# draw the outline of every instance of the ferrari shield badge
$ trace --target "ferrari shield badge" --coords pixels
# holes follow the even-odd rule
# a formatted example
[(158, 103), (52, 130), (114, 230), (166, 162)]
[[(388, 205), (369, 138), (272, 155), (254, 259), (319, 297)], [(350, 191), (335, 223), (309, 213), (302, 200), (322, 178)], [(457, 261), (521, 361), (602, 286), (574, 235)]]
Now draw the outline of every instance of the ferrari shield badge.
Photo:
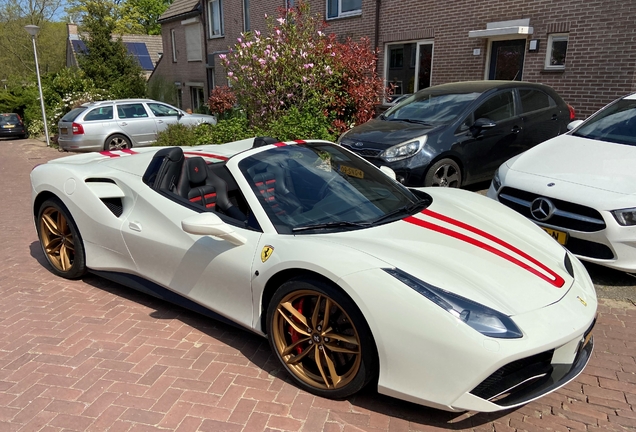
[(269, 245), (267, 245), (263, 247), (261, 254), (261, 259), (264, 264), (268, 259), (269, 259), (272, 254), (274, 250), (274, 247)]

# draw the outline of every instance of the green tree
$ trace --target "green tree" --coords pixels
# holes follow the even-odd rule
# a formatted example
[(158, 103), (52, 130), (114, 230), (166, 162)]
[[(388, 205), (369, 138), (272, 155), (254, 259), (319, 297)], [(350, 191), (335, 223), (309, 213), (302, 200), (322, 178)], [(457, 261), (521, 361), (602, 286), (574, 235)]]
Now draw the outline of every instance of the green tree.
[(6, 80), (15, 75), (23, 78), (35, 72), (35, 67), (31, 36), (24, 30), (24, 26), (30, 24), (38, 25), (41, 29), (36, 39), (40, 69), (43, 74), (60, 70), (65, 66), (66, 28), (64, 23), (52, 22), (53, 17), (60, 9), (60, 0), (0, 0), (0, 80)]
[[(142, 34), (157, 35), (161, 34), (161, 27), (157, 22), (159, 17), (168, 7), (172, 2), (172, 0), (102, 0), (111, 7), (111, 13), (105, 20), (113, 23), (113, 34)], [(89, 12), (89, 5), (94, 0), (71, 0), (70, 5), (66, 10), (69, 18), (76, 22), (80, 22), (85, 21), (85, 17)]]
[(113, 10), (112, 3), (106, 0), (92, 0), (85, 3), (87, 13), (84, 16), (82, 29), (89, 35), (84, 39), (87, 51), (77, 56), (79, 66), (98, 89), (107, 89), (115, 98), (144, 97), (146, 89), (146, 83), (140, 67), (133, 57), (129, 55), (125, 46), (120, 39), (112, 41), (111, 37), (116, 23), (111, 19)]

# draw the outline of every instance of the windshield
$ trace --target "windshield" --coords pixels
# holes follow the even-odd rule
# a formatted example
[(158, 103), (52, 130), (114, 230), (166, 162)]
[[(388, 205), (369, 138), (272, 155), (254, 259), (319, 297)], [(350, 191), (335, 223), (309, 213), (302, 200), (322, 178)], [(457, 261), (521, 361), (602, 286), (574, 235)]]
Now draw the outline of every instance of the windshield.
[(309, 233), (329, 229), (356, 229), (405, 217), (407, 213), (417, 211), (431, 202), (426, 193), (419, 197), (365, 161), (336, 145), (325, 143), (310, 143), (312, 144), (282, 146), (267, 150), (246, 158), (239, 163), (239, 168), (249, 183), (271, 221), (279, 233)]
[(604, 109), (588, 121), (582, 124), (573, 134), (575, 136), (627, 145), (636, 145), (636, 100), (627, 98), (620, 100)]
[(454, 121), (470, 103), (480, 96), (481, 93), (437, 94), (433, 94), (429, 93), (425, 90), (417, 93), (387, 111), (382, 118), (384, 120), (395, 121), (404, 120), (402, 121), (416, 120), (434, 125), (443, 124), (448, 124)]

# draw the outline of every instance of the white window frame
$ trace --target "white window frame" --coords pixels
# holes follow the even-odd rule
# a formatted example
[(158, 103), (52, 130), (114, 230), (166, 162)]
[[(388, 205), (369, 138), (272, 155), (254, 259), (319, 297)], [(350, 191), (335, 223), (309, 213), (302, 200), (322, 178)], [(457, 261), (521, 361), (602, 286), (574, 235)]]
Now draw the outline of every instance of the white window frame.
[[(208, 14), (207, 19), (208, 25), (207, 33), (208, 31), (208, 39), (224, 37), (224, 28), (223, 9), (223, 5), (222, 0), (208, 0), (207, 4), (208, 8), (207, 12)], [(216, 3), (218, 10), (218, 17), (219, 33), (214, 35), (214, 22), (215, 18), (214, 11), (214, 6)]]
[[(435, 45), (433, 39), (423, 39), (421, 40), (415, 40), (394, 42), (386, 43), (384, 47), (384, 79), (385, 87), (387, 87), (390, 83), (388, 78), (390, 69), (390, 47), (393, 45), (399, 45), (416, 44), (414, 74), (414, 93), (421, 89), (418, 88), (419, 83), (417, 78), (419, 74), (420, 64), (419, 65), (420, 50), (423, 45), (431, 45), (432, 51), (431, 66), (433, 65), (434, 59), (434, 49)], [(402, 86), (402, 96), (404, 93), (404, 85), (402, 81), (398, 81)], [(433, 81), (433, 75), (431, 69), (431, 84)], [(386, 104), (388, 100), (384, 99), (382, 103)], [(414, 66), (410, 66), (413, 62), (409, 62), (409, 68)], [(407, 61), (403, 58), (403, 64)], [(395, 96), (401, 96), (396, 94)]]
[(251, 30), (250, 25), (251, 27), (250, 16), (250, 0), (243, 0), (243, 28), (244, 32), (248, 32)]
[(171, 29), (170, 33), (171, 35), (172, 55), (172, 59), (173, 63), (177, 63), (177, 58), (176, 39), (176, 33), (175, 29)]
[(337, 15), (333, 17), (329, 17), (329, 6), (330, 0), (326, 0), (325, 16), (327, 20), (331, 20), (348, 17), (362, 15), (362, 0), (360, 0), (361, 6), (360, 4), (360, 9), (355, 10), (346, 12), (342, 12), (342, 0), (337, 0), (338, 4), (338, 8)]
[[(555, 33), (549, 35), (547, 45), (545, 62), (544, 66), (546, 70), (565, 70), (565, 64), (561, 65), (552, 65), (551, 62), (553, 47), (553, 42), (560, 42), (564, 41), (569, 43), (569, 33)], [(566, 58), (567, 60), (567, 53)]]

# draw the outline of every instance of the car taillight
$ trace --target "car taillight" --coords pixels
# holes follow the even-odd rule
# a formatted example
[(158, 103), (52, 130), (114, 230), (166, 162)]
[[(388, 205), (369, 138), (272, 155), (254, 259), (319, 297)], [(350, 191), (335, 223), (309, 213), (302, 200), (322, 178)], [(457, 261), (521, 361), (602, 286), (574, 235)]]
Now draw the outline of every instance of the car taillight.
[(576, 114), (574, 108), (569, 104), (567, 104), (569, 111), (569, 117), (570, 121), (571, 121), (575, 120), (576, 116)]
[(72, 123), (72, 131), (74, 135), (79, 134), (84, 134), (84, 130), (82, 124)]
[(23, 124), (23, 122), (20, 116), (16, 114), (19, 122), (22, 126)]

